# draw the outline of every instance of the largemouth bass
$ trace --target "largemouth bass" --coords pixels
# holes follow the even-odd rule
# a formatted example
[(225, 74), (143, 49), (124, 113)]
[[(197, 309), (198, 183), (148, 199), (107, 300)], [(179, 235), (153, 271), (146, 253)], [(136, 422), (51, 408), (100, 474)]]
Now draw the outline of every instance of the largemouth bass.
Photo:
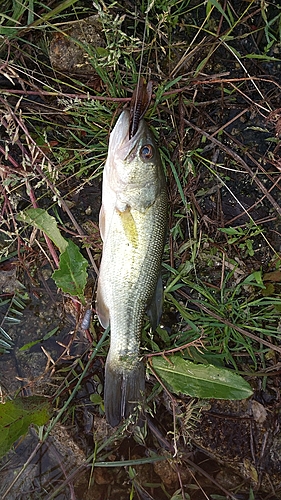
[(161, 314), (161, 284), (160, 269), (167, 224), (167, 197), (165, 179), (158, 150), (152, 133), (143, 119), (139, 121), (136, 132), (130, 139), (131, 116), (129, 110), (123, 110), (110, 136), (108, 154), (103, 174), (102, 203), (99, 222), (103, 248), (97, 291), (96, 308), (100, 323), (105, 328), (110, 324), (111, 335), (109, 352), (106, 360), (104, 397), (106, 418), (111, 426), (117, 426), (122, 418), (127, 418), (143, 397), (145, 388), (145, 371), (140, 355), (140, 338), (145, 313), (149, 308), (149, 314), (154, 327), (158, 324)]

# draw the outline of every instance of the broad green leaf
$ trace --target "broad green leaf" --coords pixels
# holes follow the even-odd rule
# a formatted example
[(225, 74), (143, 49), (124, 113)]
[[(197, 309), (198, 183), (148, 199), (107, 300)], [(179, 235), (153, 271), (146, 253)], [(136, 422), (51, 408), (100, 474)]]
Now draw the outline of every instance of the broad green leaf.
[[(183, 490), (179, 489), (175, 492), (174, 491), (173, 497), (172, 495), (171, 500), (183, 500), (182, 491)], [(187, 493), (185, 493), (184, 499), (186, 500), (190, 500), (190, 495)]]
[(252, 395), (252, 390), (249, 384), (240, 376), (228, 369), (216, 367), (210, 364), (208, 365), (194, 364), (193, 362), (185, 360), (181, 357), (175, 355), (166, 359), (156, 356), (152, 358), (152, 365), (154, 370), (172, 392), (186, 394), (193, 397), (205, 398), (228, 399), (232, 400), (239, 399), (245, 399)]
[(47, 211), (39, 208), (32, 208), (26, 210), (18, 215), (18, 219), (22, 221), (26, 222), (34, 226), (38, 229), (44, 232), (53, 242), (59, 249), (61, 253), (65, 251), (68, 244), (67, 240), (63, 238), (57, 226), (56, 219), (52, 216), (49, 215)]
[(39, 208), (37, 209), (32, 208), (21, 213), (18, 217), (19, 219), (28, 223), (43, 231), (53, 242), (59, 249), (61, 253), (60, 258), (59, 269), (54, 272), (52, 276), (57, 286), (70, 295), (77, 296), (84, 304), (84, 289), (86, 284), (87, 276), (86, 269), (88, 264), (80, 252), (77, 246), (70, 240), (63, 238), (57, 226), (57, 223), (54, 217), (50, 216), (45, 210)]
[(78, 247), (70, 240), (69, 240), (65, 251), (60, 255), (59, 269), (54, 272), (52, 276), (57, 286), (63, 290), (63, 292), (70, 294), (68, 295), (77, 296), (84, 304), (84, 290), (87, 278), (87, 273), (86, 271), (88, 264), (87, 260), (81, 254)]
[(46, 398), (39, 396), (29, 396), (31, 397), (17, 398), (0, 405), (0, 458), (6, 454), (16, 440), (27, 433), (30, 424), (34, 424), (41, 426), (47, 423), (51, 416), (50, 403)]
[(91, 402), (96, 405), (99, 405), (103, 403), (103, 398), (98, 394), (91, 394), (90, 399)]

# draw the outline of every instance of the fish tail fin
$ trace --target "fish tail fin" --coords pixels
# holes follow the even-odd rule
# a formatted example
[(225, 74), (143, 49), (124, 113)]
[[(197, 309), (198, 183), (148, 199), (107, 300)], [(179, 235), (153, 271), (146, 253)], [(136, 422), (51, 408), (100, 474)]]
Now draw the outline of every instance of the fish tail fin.
[(139, 360), (133, 367), (129, 369), (122, 366), (121, 361), (117, 364), (110, 360), (110, 352), (106, 361), (105, 374), (104, 402), (106, 418), (108, 423), (113, 427), (117, 426), (123, 418), (126, 418), (132, 414), (137, 404), (141, 402), (143, 398), (145, 387), (145, 377), (144, 364)]

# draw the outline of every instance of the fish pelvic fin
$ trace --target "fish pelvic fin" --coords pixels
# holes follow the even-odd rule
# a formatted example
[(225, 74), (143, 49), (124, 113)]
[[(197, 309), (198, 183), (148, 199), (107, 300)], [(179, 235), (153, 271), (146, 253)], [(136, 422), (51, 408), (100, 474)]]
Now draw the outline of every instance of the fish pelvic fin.
[(145, 371), (143, 362), (139, 360), (130, 368), (122, 366), (122, 362), (116, 363), (116, 360), (110, 359), (110, 352), (106, 360), (105, 377), (104, 400), (106, 419), (109, 424), (113, 427), (117, 426), (123, 418), (128, 418), (133, 412), (136, 406), (143, 400), (145, 388)]

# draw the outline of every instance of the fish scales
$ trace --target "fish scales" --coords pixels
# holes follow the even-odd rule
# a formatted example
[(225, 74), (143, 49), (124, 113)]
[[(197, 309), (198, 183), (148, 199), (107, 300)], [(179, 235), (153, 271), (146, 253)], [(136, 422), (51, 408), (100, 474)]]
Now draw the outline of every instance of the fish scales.
[(144, 120), (141, 120), (137, 132), (133, 138), (129, 139), (130, 116), (128, 111), (123, 111), (110, 137), (108, 156), (103, 176), (102, 206), (100, 216), (100, 226), (103, 243), (103, 249), (98, 286), (96, 308), (101, 323), (105, 328), (110, 323), (111, 336), (109, 353), (106, 361), (105, 380), (105, 409), (108, 422), (114, 426), (130, 414), (137, 403), (141, 401), (145, 383), (144, 368), (140, 356), (140, 339), (145, 312), (154, 298), (159, 276), (167, 223), (167, 197), (164, 174), (156, 145), (153, 136)]

